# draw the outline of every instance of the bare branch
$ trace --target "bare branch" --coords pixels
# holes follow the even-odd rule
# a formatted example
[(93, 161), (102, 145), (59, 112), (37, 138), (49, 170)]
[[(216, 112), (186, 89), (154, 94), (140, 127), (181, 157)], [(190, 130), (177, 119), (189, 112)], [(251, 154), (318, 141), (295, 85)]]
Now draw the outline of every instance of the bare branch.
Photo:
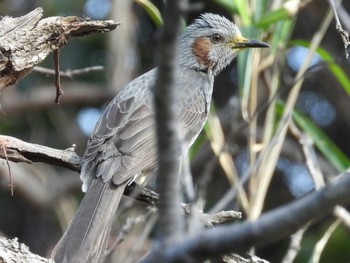
[(178, 157), (181, 156), (181, 144), (179, 128), (178, 113), (175, 106), (177, 92), (175, 88), (176, 70), (177, 61), (176, 60), (176, 49), (180, 25), (180, 20), (181, 8), (186, 1), (168, 0), (164, 16), (165, 20), (159, 43), (159, 67), (154, 92), (156, 115), (156, 123), (158, 147), (158, 167), (157, 186), (161, 198), (159, 204), (159, 229), (160, 239), (168, 244), (180, 239), (183, 234), (183, 219), (180, 213), (180, 195), (181, 191), (179, 181), (179, 164)]
[(81, 159), (74, 151), (74, 147), (64, 150), (60, 150), (36, 144), (32, 144), (25, 142), (13, 137), (9, 136), (0, 135), (0, 145), (2, 146), (0, 149), (0, 158), (9, 160), (15, 162), (24, 162), (28, 163), (35, 162), (43, 162), (67, 168), (71, 170), (79, 172)]
[(73, 16), (65, 17), (50, 17), (41, 20), (43, 11), (42, 8), (37, 8), (26, 15), (18, 18), (4, 17), (0, 22), (0, 91), (5, 87), (15, 83), (20, 79), (30, 73), (33, 67), (43, 61), (48, 54), (63, 47), (71, 37), (80, 36), (98, 32), (107, 32), (116, 28), (120, 24), (113, 21), (102, 21), (88, 20)]
[(335, 0), (328, 0), (329, 4), (330, 4), (334, 14), (336, 25), (336, 29), (340, 35), (342, 39), (344, 45), (345, 51), (345, 55), (348, 59), (350, 50), (349, 51), (348, 47), (350, 44), (350, 36), (349, 32), (342, 28), (341, 22), (340, 22), (336, 8), (334, 1)]
[(331, 224), (323, 234), (323, 235), (318, 241), (315, 246), (313, 251), (311, 260), (310, 261), (314, 263), (319, 263), (321, 258), (321, 255), (325, 248), (331, 236), (338, 226), (340, 225), (341, 221), (338, 217), (332, 224)]
[(313, 220), (318, 219), (327, 214), (337, 205), (342, 205), (349, 204), (350, 178), (350, 170), (340, 175), (319, 190), (309, 194), (303, 198), (294, 201), (288, 204), (264, 214), (254, 222), (247, 222), (240, 224), (236, 224), (229, 226), (220, 226), (208, 231), (203, 231), (198, 235), (166, 249), (154, 251), (145, 258), (142, 262), (154, 262), (156, 254), (158, 262), (177, 262), (190, 261), (195, 258), (197, 260), (204, 259), (236, 251), (243, 251), (253, 247), (259, 247), (281, 239), (292, 234), (302, 226)]
[[(74, 76), (86, 74), (96, 71), (103, 71), (104, 69), (104, 67), (99, 65), (97, 66), (86, 67), (84, 68), (72, 70), (60, 71), (60, 75), (61, 77), (74, 78)], [(44, 74), (55, 75), (55, 70), (38, 66), (33, 67), (33, 71)]]
[(61, 85), (60, 75), (59, 60), (59, 50), (55, 50), (54, 53), (54, 59), (55, 77), (56, 94), (55, 103), (58, 104), (59, 104), (59, 99), (62, 94), (63, 96), (63, 91)]
[(2, 238), (4, 237), (0, 237), (0, 261), (3, 263), (21, 262), (42, 263), (54, 263), (53, 261), (39, 256), (30, 252), (28, 247), (22, 243), (18, 242), (17, 238), (11, 239), (13, 240)]
[(9, 180), (10, 181), (9, 185), (11, 193), (11, 197), (12, 196), (14, 195), (13, 188), (14, 188), (13, 183), (12, 176), (11, 167), (9, 163), (9, 160), (7, 155), (5, 146), (3, 145), (1, 145), (2, 151), (3, 151), (6, 162), (7, 168), (8, 168)]
[(215, 226), (227, 223), (230, 223), (234, 221), (235, 220), (240, 219), (242, 218), (242, 214), (241, 212), (231, 211), (222, 211), (220, 212), (212, 215), (206, 214), (199, 214), (199, 220), (203, 222), (208, 227), (215, 227)]
[(350, 215), (349, 211), (345, 208), (341, 206), (336, 206), (334, 210), (334, 215), (338, 217), (347, 228), (350, 229)]
[(293, 263), (299, 252), (301, 248), (301, 243), (305, 232), (308, 228), (309, 225), (306, 225), (306, 226), (297, 231), (296, 233), (291, 236), (291, 241), (287, 252), (282, 260), (282, 263)]
[[(59, 166), (64, 167), (77, 172), (80, 172), (81, 166), (81, 159), (74, 151), (74, 145), (68, 149), (62, 150), (55, 149), (41, 145), (28, 143), (13, 137), (0, 135), (0, 158), (15, 162), (24, 162), (28, 163), (35, 162), (42, 162)], [(241, 213), (233, 211), (226, 211), (211, 215), (198, 212), (199, 220), (205, 225), (209, 227), (220, 224), (231, 222), (236, 219), (241, 217)], [(139, 193), (134, 197), (138, 200), (151, 204), (158, 204), (159, 200), (158, 194), (148, 189), (136, 186), (135, 184), (132, 184), (126, 188), (124, 194), (131, 196), (135, 196), (134, 192)], [(180, 214), (189, 214), (191, 210), (188, 205), (182, 204), (183, 213)], [(9, 170), (10, 175), (12, 170)], [(10, 165), (8, 164), (9, 169), (10, 169)]]
[(251, 256), (249, 255), (248, 254), (249, 258), (244, 258), (239, 255), (235, 254), (231, 254), (229, 255), (224, 255), (223, 258), (223, 262), (232, 263), (269, 263), (269, 262), (254, 255)]

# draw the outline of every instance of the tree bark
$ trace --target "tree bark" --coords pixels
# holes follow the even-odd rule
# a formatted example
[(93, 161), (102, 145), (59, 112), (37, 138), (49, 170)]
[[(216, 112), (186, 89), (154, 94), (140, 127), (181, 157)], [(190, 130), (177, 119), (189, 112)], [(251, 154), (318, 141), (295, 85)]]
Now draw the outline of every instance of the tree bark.
[(0, 93), (3, 88), (13, 84), (27, 75), (31, 72), (34, 66), (40, 63), (46, 58), (48, 54), (61, 48), (66, 45), (70, 37), (82, 36), (93, 33), (100, 32), (108, 32), (115, 29), (120, 24), (111, 20), (105, 21), (88, 20), (74, 16), (64, 17), (50, 17), (42, 19), (43, 8), (38, 8), (23, 16), (17, 18), (7, 17), (3, 17), (0, 23)]

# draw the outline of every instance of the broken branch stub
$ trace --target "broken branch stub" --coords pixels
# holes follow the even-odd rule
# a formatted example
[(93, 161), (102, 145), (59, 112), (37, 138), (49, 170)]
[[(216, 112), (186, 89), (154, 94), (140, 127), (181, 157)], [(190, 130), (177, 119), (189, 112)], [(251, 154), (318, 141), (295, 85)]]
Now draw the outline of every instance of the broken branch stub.
[(73, 16), (63, 17), (49, 17), (42, 20), (43, 12), (43, 8), (38, 8), (23, 16), (15, 18), (9, 17), (3, 17), (0, 21), (0, 92), (5, 87), (13, 84), (31, 72), (32, 68), (44, 60), (50, 52), (60, 49), (66, 44), (70, 37), (82, 36), (93, 33), (100, 32), (108, 32), (115, 29), (120, 24), (111, 20), (101, 21), (89, 20)]

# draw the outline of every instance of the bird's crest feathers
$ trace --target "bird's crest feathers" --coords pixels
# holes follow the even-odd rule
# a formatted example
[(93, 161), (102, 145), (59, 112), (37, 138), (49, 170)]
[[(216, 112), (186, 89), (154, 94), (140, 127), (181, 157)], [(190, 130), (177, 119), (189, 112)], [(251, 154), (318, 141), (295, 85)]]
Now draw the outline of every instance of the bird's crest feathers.
[(188, 27), (192, 27), (194, 29), (211, 29), (223, 31), (223, 30), (227, 31), (227, 34), (233, 35), (237, 34), (241, 34), (237, 26), (232, 22), (226, 18), (222, 16), (216, 14), (208, 13), (204, 13), (198, 18), (194, 20), (194, 22)]

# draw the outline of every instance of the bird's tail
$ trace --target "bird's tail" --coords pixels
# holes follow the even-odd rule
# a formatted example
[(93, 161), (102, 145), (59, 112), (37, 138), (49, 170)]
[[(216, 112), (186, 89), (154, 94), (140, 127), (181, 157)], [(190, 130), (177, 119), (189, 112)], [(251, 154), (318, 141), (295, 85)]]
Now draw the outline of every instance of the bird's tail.
[(52, 257), (56, 263), (69, 263), (102, 262), (106, 255), (106, 251), (107, 243), (114, 216), (116, 212), (125, 188), (125, 184), (116, 186), (111, 182), (104, 183), (101, 179), (95, 179), (90, 186), (82, 201), (76, 214), (62, 237), (55, 247), (52, 253)]

